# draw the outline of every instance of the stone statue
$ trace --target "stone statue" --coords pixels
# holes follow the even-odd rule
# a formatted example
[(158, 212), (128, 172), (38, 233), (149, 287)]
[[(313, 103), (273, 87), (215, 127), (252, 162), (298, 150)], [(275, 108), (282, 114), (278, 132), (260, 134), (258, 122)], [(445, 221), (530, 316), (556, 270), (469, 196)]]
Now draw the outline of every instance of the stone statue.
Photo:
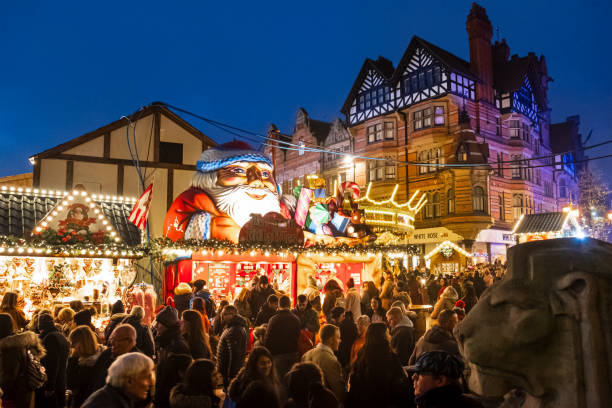
[(612, 245), (595, 239), (562, 238), (518, 245), (508, 250), (509, 266), (504, 279), (485, 292), (472, 310), (454, 331), (470, 370), (468, 383), (472, 391), (485, 397), (501, 397), (512, 392), (526, 393), (522, 407), (612, 407)]

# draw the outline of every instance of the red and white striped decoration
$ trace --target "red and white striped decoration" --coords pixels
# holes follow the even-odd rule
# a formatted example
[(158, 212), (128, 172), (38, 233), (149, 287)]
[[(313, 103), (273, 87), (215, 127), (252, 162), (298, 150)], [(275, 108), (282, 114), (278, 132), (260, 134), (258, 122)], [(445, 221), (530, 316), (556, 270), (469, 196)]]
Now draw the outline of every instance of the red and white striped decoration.
[(135, 225), (141, 230), (145, 230), (147, 222), (152, 194), (153, 184), (150, 184), (143, 193), (136, 203), (129, 216), (129, 221)]

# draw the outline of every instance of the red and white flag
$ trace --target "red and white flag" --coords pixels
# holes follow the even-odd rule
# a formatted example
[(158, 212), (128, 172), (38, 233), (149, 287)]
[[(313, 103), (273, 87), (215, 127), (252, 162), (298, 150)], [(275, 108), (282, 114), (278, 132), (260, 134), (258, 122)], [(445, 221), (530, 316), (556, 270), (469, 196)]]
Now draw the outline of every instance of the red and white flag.
[(141, 230), (145, 230), (147, 222), (149, 211), (150, 204), (152, 196), (152, 192), (153, 184), (150, 184), (143, 193), (136, 203), (129, 216), (129, 221), (135, 225)]

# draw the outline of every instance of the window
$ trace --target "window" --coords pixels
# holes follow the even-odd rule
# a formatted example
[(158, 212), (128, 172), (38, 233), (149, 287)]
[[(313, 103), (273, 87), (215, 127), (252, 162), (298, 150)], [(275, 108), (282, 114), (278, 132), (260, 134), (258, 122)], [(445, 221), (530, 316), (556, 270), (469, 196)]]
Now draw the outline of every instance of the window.
[(388, 86), (380, 86), (368, 90), (360, 94), (358, 98), (359, 103), (358, 108), (359, 111), (363, 111), (372, 107), (384, 104), (385, 102), (389, 102), (392, 98), (392, 94)]
[(434, 122), (435, 126), (443, 126), (445, 123), (444, 107), (442, 106), (435, 106), (434, 109)]
[(474, 81), (471, 80), (461, 75), (454, 73), (450, 73), (450, 80), (451, 92), (464, 97), (474, 100), (475, 98), (475, 94)]
[(535, 172), (535, 181), (537, 185), (541, 186), (541, 169), (536, 169)]
[(512, 179), (521, 179), (521, 166), (522, 156), (520, 155), (511, 155), (512, 162), (511, 166), (512, 170)]
[(424, 208), (425, 210), (424, 214), (424, 218), (432, 218), (433, 216), (433, 194), (431, 193), (427, 193), (426, 195), (427, 201)]
[(447, 213), (452, 215), (455, 211), (455, 200), (454, 189), (450, 188), (447, 192)]
[(383, 139), (383, 123), (377, 123), (379, 124), (372, 125), (367, 127), (367, 131), (368, 143), (373, 143), (379, 141)]
[(518, 220), (523, 213), (523, 196), (520, 194), (514, 194), (513, 197), (513, 218), (515, 222)]
[(544, 194), (548, 197), (552, 197), (554, 196), (553, 191), (553, 187), (551, 182), (544, 181)]
[(368, 181), (378, 181), (387, 179), (388, 180), (396, 178), (396, 167), (394, 162), (390, 161), (372, 160), (367, 162), (368, 177)]
[(521, 124), (520, 120), (510, 120), (508, 124), (510, 138), (515, 139), (520, 139), (521, 135), (520, 136), (521, 130)]
[(559, 183), (559, 196), (562, 198), (567, 198), (567, 187), (566, 180), (563, 178), (562, 178)]
[(505, 219), (505, 206), (503, 193), (499, 195), (498, 195), (499, 215), (499, 220), (504, 221)]
[(394, 122), (385, 122), (384, 125), (384, 137), (385, 139), (390, 140), (394, 139)]
[(433, 148), (428, 150), (420, 152), (418, 155), (419, 163), (429, 163), (433, 165), (429, 166), (423, 165), (419, 166), (419, 174), (424, 174), (428, 173), (435, 172), (440, 168), (439, 164), (443, 164), (442, 152), (441, 148)]
[(411, 73), (403, 78), (403, 91), (404, 95), (407, 95), (418, 92), (438, 84), (442, 83), (442, 72), (439, 66), (430, 67), (423, 70)]
[(437, 192), (433, 194), (433, 199), (432, 197), (433, 203), (433, 217), (440, 217), (440, 194)]
[(179, 143), (164, 142), (160, 142), (159, 149), (159, 162), (165, 163), (178, 164), (182, 164), (183, 160), (183, 144)]
[(485, 201), (485, 195), (484, 190), (481, 186), (476, 186), (473, 190), (473, 211), (476, 212), (486, 212)]
[(303, 141), (299, 141), (298, 146), (299, 144), (298, 155), (300, 156), (304, 154), (305, 143)]
[(464, 144), (461, 144), (458, 149), (457, 154), (457, 161), (464, 162), (468, 160), (468, 155), (466, 147)]
[(503, 177), (503, 153), (499, 153), (498, 151), (496, 158), (497, 156), (497, 167), (496, 172), (495, 172), (497, 176)]
[(501, 119), (498, 117), (496, 117), (496, 134), (497, 136), (501, 136), (502, 135), (501, 128)]
[(445, 126), (445, 121), (444, 106), (435, 106), (433, 107), (429, 107), (419, 111), (413, 112), (413, 127), (415, 131), (427, 128), (432, 127), (432, 125), (439, 126)]

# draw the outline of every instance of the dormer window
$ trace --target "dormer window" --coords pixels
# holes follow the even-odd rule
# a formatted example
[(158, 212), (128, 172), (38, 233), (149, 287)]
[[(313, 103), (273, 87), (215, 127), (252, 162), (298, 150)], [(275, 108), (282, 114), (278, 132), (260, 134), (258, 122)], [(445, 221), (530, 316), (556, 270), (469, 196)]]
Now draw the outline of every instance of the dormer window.
[(468, 159), (468, 154), (466, 146), (463, 144), (461, 144), (458, 149), (457, 154), (457, 161), (462, 162), (466, 162)]

